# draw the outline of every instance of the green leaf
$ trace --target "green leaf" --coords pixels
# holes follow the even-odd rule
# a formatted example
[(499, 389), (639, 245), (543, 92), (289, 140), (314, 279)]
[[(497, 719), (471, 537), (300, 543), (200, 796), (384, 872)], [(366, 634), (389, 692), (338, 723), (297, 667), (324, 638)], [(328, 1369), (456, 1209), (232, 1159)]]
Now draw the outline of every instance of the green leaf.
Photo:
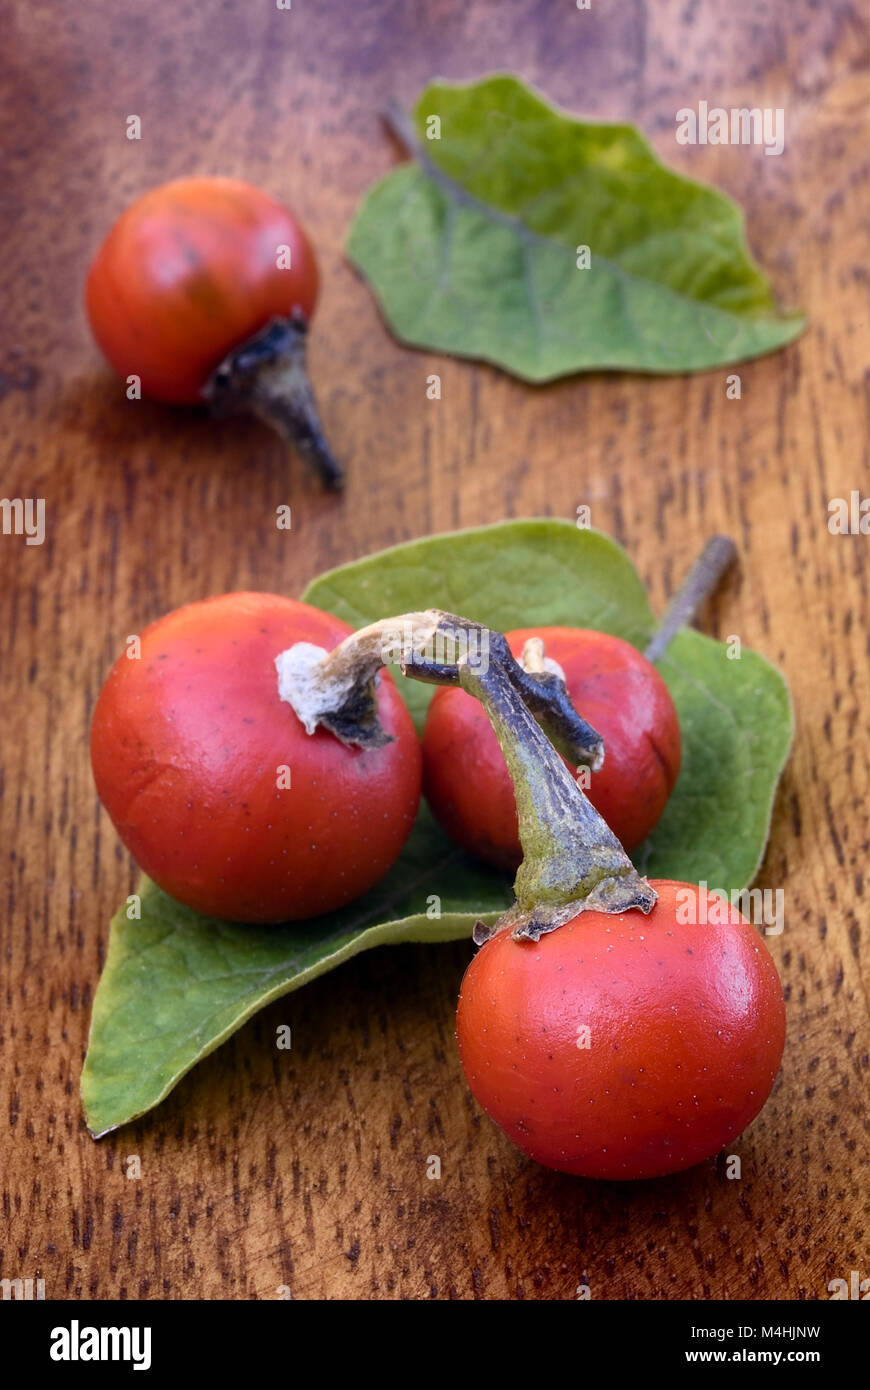
[[(803, 328), (803, 318), (779, 313), (770, 285), (748, 252), (741, 209), (725, 195), (673, 172), (661, 163), (644, 137), (631, 125), (586, 123), (558, 110), (514, 76), (498, 74), (467, 85), (431, 83), (416, 103), (413, 126), (419, 159), (393, 171), (373, 187), (359, 209), (348, 239), (347, 254), (372, 285), (392, 330), (409, 344), (495, 363), (525, 380), (541, 382), (586, 369), (625, 369), (653, 373), (696, 371), (760, 355), (790, 342)], [(590, 248), (591, 268), (578, 270), (578, 247)], [(427, 118), (440, 119), (440, 138), (427, 139)]]
[[(207, 918), (179, 904), (145, 878), (141, 886), (141, 920), (129, 921), (123, 906), (112, 920), (107, 958), (95, 998), (81, 1088), (87, 1124), (97, 1138), (156, 1106), (192, 1067), (221, 1044), (258, 1010), (370, 947), (391, 943), (443, 941), (468, 937), (479, 918), (491, 923), (513, 900), (508, 881), (455, 848), (423, 808), (399, 862), (374, 890), (343, 910), (302, 924), (260, 928)], [(430, 895), (440, 897), (441, 917), (427, 917)]]
[(680, 717), (683, 761), (678, 783), (654, 832), (632, 857), (646, 876), (695, 883), (706, 881), (709, 887), (728, 893), (748, 886), (758, 872), (767, 842), (776, 787), (787, 758), (793, 735), (793, 718), (789, 690), (780, 672), (763, 657), (744, 646), (738, 659), (729, 659), (726, 647), (693, 630), (684, 630), (676, 637), (657, 666), (666, 681)]
[[(468, 936), (477, 918), (491, 923), (514, 900), (508, 880), (453, 848), (424, 808), (395, 869), (372, 892), (340, 912), (304, 923), (261, 929), (199, 917), (146, 882), (142, 892), (142, 920), (129, 922), (123, 907), (112, 922), (106, 965), (96, 993), (82, 1091), (88, 1125), (99, 1136), (155, 1106), (196, 1062), (213, 1050), (258, 1009), (371, 946), (406, 941), (436, 941)], [(503, 631), (522, 626), (561, 624), (605, 629), (643, 648), (656, 625), (643, 586), (623, 550), (605, 536), (560, 520), (511, 522), (405, 544), (327, 573), (311, 584), (304, 598), (357, 626), (411, 609), (439, 606)], [(729, 660), (725, 647), (689, 630), (679, 634), (659, 665), (678, 707), (683, 737), (683, 768), (663, 819), (635, 858), (645, 874), (698, 882), (729, 892), (749, 884), (764, 851), (775, 787), (791, 741), (791, 713), (787, 688), (777, 670), (744, 647), (739, 660)], [(420, 725), (432, 689), (398, 679)], [(441, 898), (441, 918), (426, 916), (432, 894)]]

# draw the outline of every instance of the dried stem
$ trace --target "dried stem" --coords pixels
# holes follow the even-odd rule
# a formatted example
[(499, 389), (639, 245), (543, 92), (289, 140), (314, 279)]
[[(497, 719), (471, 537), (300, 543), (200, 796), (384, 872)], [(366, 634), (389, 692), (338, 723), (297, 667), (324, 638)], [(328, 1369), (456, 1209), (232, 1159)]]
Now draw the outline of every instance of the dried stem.
[(690, 623), (706, 599), (712, 595), (724, 575), (736, 559), (737, 552), (733, 541), (723, 535), (715, 535), (707, 541), (701, 553), (690, 569), (682, 585), (669, 604), (665, 614), (645, 652), (646, 658), (652, 662), (658, 660), (681, 628)]
[(325, 437), (306, 367), (307, 322), (300, 313), (286, 319), (274, 319), (260, 332), (229, 354), (210, 376), (203, 393), (217, 419), (236, 413), (252, 413), (275, 429), (285, 441), (303, 455), (330, 489), (342, 488), (344, 481), (343, 472)]
[[(460, 662), (461, 687), (481, 701), (495, 732), (511, 774), (517, 805), (520, 839), (524, 856), (514, 883), (516, 903), (491, 931), (510, 928), (515, 937), (535, 940), (586, 910), (620, 913), (636, 908), (649, 913), (657, 896), (647, 881), (639, 875), (623, 847), (584, 794), (522, 700), (500, 664), (491, 662), (484, 672)], [(474, 937), (479, 945), (492, 932), (478, 923)]]
[(442, 685), (460, 685), (460, 658), (479, 669), (495, 662), (505, 671), (514, 689), (568, 761), (598, 771), (604, 760), (603, 738), (574, 710), (563, 678), (552, 670), (529, 671), (516, 661), (503, 634), (458, 616), (433, 609), (382, 620), (351, 635), (329, 654), (311, 644), (299, 643), (276, 657), (281, 698), (289, 701), (309, 733), (319, 725), (328, 728), (345, 743), (358, 746), (377, 746), (388, 740), (378, 720), (373, 681), (379, 669), (389, 664), (399, 665), (403, 673), (424, 682)]
[(637, 908), (649, 912), (655, 901), (655, 892), (637, 872), (616, 837), (590, 803), (556, 751), (574, 763), (599, 768), (603, 759), (602, 739), (572, 707), (563, 677), (535, 646), (525, 650), (526, 665), (516, 661), (503, 634), (439, 610), (425, 610), (383, 620), (347, 637), (332, 653), (308, 643), (298, 643), (276, 657), (280, 697), (289, 702), (309, 733), (322, 725), (348, 744), (374, 748), (387, 739), (378, 719), (375, 686), (378, 671), (387, 663), (397, 663), (405, 675), (430, 683), (458, 686), (482, 702), (505, 755), (515, 788), (524, 858), (515, 882), (517, 902), (496, 928), (510, 927), (515, 936), (536, 939), (589, 907), (612, 913)]

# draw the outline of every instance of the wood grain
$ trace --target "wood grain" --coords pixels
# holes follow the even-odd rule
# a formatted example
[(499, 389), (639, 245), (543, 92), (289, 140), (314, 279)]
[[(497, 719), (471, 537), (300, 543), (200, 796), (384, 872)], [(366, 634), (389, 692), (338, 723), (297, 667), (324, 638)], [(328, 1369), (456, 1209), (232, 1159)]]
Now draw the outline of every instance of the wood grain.
[[(869, 1273), (865, 1115), (868, 1049), (866, 864), (868, 849), (868, 537), (829, 534), (827, 500), (869, 488), (867, 448), (867, 246), (858, 211), (867, 201), (867, 30), (858, 0), (744, 0), (572, 5), (491, 0), (332, 5), (154, 0), (147, 6), (40, 3), (7, 9), (2, 158), (3, 329), (0, 380), (4, 495), (47, 499), (45, 545), (0, 535), (3, 904), (0, 1000), (0, 1277), (44, 1277), (49, 1298), (273, 1298), (286, 1285), (294, 1298), (569, 1299), (584, 1281), (596, 1299), (826, 1298), (829, 1279)], [(725, 529), (739, 544), (742, 565), (705, 617), (709, 632), (737, 635), (782, 665), (792, 686), (799, 728), (759, 883), (786, 889), (787, 930), (771, 942), (787, 990), (789, 1038), (781, 1076), (767, 1108), (737, 1144), (744, 1177), (732, 1182), (715, 1160), (676, 1178), (633, 1185), (592, 1184), (549, 1173), (521, 1158), (468, 1097), (455, 1052), (453, 1009), (470, 947), (401, 947), (365, 956), (270, 1008), (191, 1074), (152, 1116), (96, 1145), (83, 1127), (77, 1087), (110, 912), (133, 883), (133, 869), (96, 801), (87, 758), (87, 723), (98, 687), (128, 633), (183, 602), (237, 587), (297, 593), (320, 569), (403, 539), (517, 515), (573, 516), (580, 503), (628, 548), (660, 607), (708, 533)], [(596, 117), (636, 119), (673, 166), (717, 183), (745, 203), (750, 241), (785, 302), (805, 307), (810, 330), (788, 351), (741, 367), (742, 400), (726, 400), (724, 372), (667, 380), (594, 375), (534, 391), (486, 367), (405, 350), (388, 337), (368, 292), (342, 258), (343, 238), (360, 195), (397, 157), (376, 116), (386, 95), (409, 101), (431, 75), (468, 79), (499, 67), (519, 71), (568, 108)], [(352, 480), (343, 498), (327, 497), (260, 427), (127, 400), (91, 344), (80, 303), (84, 270), (104, 231), (128, 201), (157, 182), (189, 172), (241, 175), (287, 199), (308, 225), (320, 257), (324, 288), (310, 351), (328, 432)], [(675, 145), (674, 112), (698, 102), (785, 108), (786, 151)], [(292, 1023), (293, 1052), (274, 1051), (278, 1023)], [(293, 531), (275, 529), (275, 507), (293, 505)], [(442, 401), (426, 400), (426, 375), (442, 374)], [(142, 141), (125, 139), (126, 115), (142, 117)], [(127, 1155), (141, 1156), (142, 1179), (124, 1177)], [(442, 1180), (426, 1180), (427, 1155), (441, 1157)]]

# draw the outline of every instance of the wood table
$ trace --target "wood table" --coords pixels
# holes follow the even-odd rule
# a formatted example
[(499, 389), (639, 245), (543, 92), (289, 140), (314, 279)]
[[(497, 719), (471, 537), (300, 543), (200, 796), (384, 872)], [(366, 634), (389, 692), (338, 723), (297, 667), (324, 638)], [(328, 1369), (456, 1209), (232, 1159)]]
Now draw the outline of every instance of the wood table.
[[(867, 32), (859, 0), (752, 0), (569, 4), (498, 0), (277, 5), (190, 0), (62, 5), (4, 6), (1, 413), (4, 495), (46, 498), (45, 544), (1, 535), (2, 849), (0, 1277), (43, 1277), (48, 1298), (275, 1298), (282, 1286), (299, 1299), (572, 1299), (583, 1282), (597, 1299), (826, 1299), (831, 1278), (870, 1275), (864, 1118), (868, 1056), (866, 869), (868, 838), (867, 537), (829, 532), (828, 501), (870, 488), (867, 470), (867, 248), (857, 216), (867, 197)], [(738, 542), (742, 564), (704, 616), (707, 632), (737, 635), (783, 667), (793, 691), (799, 733), (779, 794), (760, 886), (786, 888), (787, 929), (771, 943), (786, 989), (789, 1038), (774, 1096), (739, 1144), (744, 1177), (731, 1182), (714, 1159), (672, 1179), (616, 1186), (559, 1176), (524, 1160), (470, 1099), (456, 1056), (453, 1009), (471, 945), (394, 947), (364, 955), (268, 1009), (189, 1075), (152, 1115), (96, 1144), (84, 1127), (77, 1088), (110, 914), (134, 883), (134, 871), (94, 793), (87, 752), (88, 721), (99, 686), (128, 634), (183, 602), (241, 587), (297, 594), (318, 571), (403, 539), (516, 516), (574, 517), (578, 505), (628, 549), (660, 608), (708, 533), (724, 529)], [(399, 158), (377, 115), (389, 95), (408, 103), (432, 75), (465, 80), (495, 69), (516, 69), (567, 108), (596, 118), (636, 120), (672, 166), (719, 185), (746, 206), (750, 241), (784, 302), (807, 310), (809, 331), (788, 350), (740, 367), (741, 400), (726, 398), (725, 370), (668, 379), (592, 375), (533, 390), (490, 367), (408, 350), (391, 339), (367, 289), (343, 258), (343, 240), (362, 192)], [(82, 281), (94, 249), (120, 209), (151, 185), (191, 172), (240, 175), (286, 199), (306, 221), (320, 257), (324, 290), (309, 349), (327, 429), (351, 479), (344, 496), (327, 495), (255, 422), (218, 426), (194, 412), (131, 401), (97, 355), (82, 310)], [(785, 109), (786, 150), (772, 159), (759, 148), (676, 145), (675, 111), (698, 102)], [(275, 1053), (275, 1028), (292, 1023), (293, 1052)], [(275, 507), (292, 505), (292, 531), (275, 528)], [(426, 400), (429, 373), (442, 375), (442, 400)], [(442, 1180), (426, 1180), (428, 1154), (441, 1156)], [(128, 114), (142, 118), (142, 140), (126, 139)], [(131, 1154), (141, 1157), (141, 1179), (124, 1176)]]

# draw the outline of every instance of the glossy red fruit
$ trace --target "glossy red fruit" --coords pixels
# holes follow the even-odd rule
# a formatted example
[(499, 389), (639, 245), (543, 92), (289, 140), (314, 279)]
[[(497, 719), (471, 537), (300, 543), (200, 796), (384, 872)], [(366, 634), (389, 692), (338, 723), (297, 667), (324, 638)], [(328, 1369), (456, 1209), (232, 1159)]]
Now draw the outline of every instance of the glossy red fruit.
[[(659, 820), (678, 776), (682, 756), (677, 711), (661, 676), (636, 648), (616, 637), (596, 631), (555, 627), (511, 631), (507, 636), (513, 654), (519, 657), (529, 637), (542, 637), (546, 653), (564, 669), (568, 691), (577, 711), (604, 737), (605, 759), (602, 769), (593, 775), (586, 794), (628, 851), (638, 847)], [(442, 688), (431, 700), (423, 736), (424, 793), (440, 823), (459, 844), (496, 867), (514, 871), (521, 859), (514, 792), (507, 766), (486, 713), (478, 702), (458, 688)]]
[(729, 1145), (759, 1112), (771, 1091), (781, 1060), (785, 1034), (784, 1006), (778, 973), (765, 943), (734, 909), (725, 924), (683, 922), (687, 915), (702, 916), (697, 887), (659, 880), (657, 904), (647, 917), (636, 911), (614, 916), (588, 911), (534, 943), (500, 932), (487, 942), (471, 962), (462, 984), (457, 1019), (459, 1050), (468, 1083), (478, 1102), (523, 1152), (548, 1167), (591, 1178), (630, 1179), (654, 1177), (686, 1169)]
[(199, 403), (209, 375), (228, 353), (243, 344), (275, 317), (288, 318), (296, 309), (309, 320), (317, 300), (318, 274), (314, 253), (303, 229), (287, 207), (252, 185), (233, 178), (184, 178), (160, 186), (141, 197), (118, 218), (95, 257), (87, 279), (86, 304), (92, 331), (105, 357), (122, 377), (139, 376), (143, 394), (168, 403)]
[(414, 821), (420, 797), (421, 755), (412, 720), (388, 673), (381, 674), (377, 694), (379, 719), (394, 741), (366, 751), (345, 746), (324, 729), (308, 735), (290, 705), (279, 699), (275, 656), (299, 640), (331, 649), (352, 631), (346, 624), (299, 601), (267, 594), (235, 593), (178, 608), (143, 632), (140, 658), (119, 657), (98, 697), (91, 730), (91, 755), (97, 790), (122, 839), (143, 870), (174, 898), (208, 915), (255, 923), (302, 919), (340, 907), (372, 887), (395, 862)]

